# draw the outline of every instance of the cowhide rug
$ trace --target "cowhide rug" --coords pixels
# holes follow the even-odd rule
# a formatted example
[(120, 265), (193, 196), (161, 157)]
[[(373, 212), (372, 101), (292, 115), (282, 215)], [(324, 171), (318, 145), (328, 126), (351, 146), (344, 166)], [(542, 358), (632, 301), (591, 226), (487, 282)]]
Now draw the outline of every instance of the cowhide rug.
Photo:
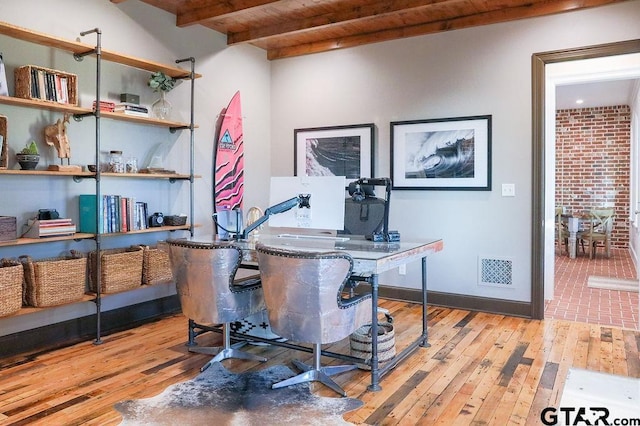
[(122, 425), (243, 425), (350, 425), (341, 417), (344, 413), (357, 409), (363, 405), (361, 400), (350, 398), (337, 398), (315, 396), (310, 391), (309, 384), (301, 384), (274, 390), (270, 388), (272, 384), (295, 375), (290, 369), (284, 366), (276, 366), (256, 372), (237, 374), (228, 371), (219, 363), (214, 363), (207, 370), (191, 380), (170, 386), (157, 396), (150, 398), (124, 401), (115, 405), (115, 409), (123, 415)]

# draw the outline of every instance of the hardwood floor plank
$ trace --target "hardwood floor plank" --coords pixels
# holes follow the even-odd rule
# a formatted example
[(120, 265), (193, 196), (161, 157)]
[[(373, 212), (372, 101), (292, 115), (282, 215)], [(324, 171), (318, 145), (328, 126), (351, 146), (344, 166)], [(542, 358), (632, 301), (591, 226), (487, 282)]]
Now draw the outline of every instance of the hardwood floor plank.
[[(436, 307), (429, 307), (429, 348), (420, 348), (410, 357), (390, 371), (381, 381), (382, 391), (369, 392), (370, 376), (368, 371), (356, 370), (335, 377), (351, 397), (362, 399), (364, 406), (344, 416), (345, 420), (357, 424), (396, 425), (432, 424), (479, 425), (538, 425), (542, 408), (558, 404), (569, 367), (581, 368), (640, 378), (640, 333), (632, 330), (554, 320), (538, 321)], [(19, 355), (0, 360), (0, 425), (118, 425), (121, 419), (112, 406), (119, 401), (155, 396), (172, 384), (193, 378), (211, 356), (188, 352), (186, 345), (186, 319), (179, 314), (105, 337), (102, 346), (89, 341), (52, 350)], [(268, 357), (267, 363), (228, 360), (224, 362), (226, 368), (234, 372), (253, 371), (280, 364), (291, 367), (291, 359), (311, 360), (311, 354), (268, 346), (246, 345), (245, 350)], [(406, 302), (381, 301), (393, 314), (398, 350), (421, 332), (420, 306)], [(222, 337), (216, 333), (207, 333), (198, 337), (199, 345), (219, 345)], [(348, 353), (350, 342), (346, 339), (324, 348)], [(311, 388), (318, 395), (334, 397), (334, 392), (315, 383)], [(323, 357), (321, 362), (335, 364), (341, 362)]]

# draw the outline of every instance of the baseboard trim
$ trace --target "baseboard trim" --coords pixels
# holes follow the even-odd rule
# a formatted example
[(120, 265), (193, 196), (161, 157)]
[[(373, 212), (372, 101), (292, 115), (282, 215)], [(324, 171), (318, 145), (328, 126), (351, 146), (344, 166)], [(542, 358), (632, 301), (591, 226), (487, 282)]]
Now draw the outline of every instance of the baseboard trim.
[[(522, 302), (490, 298), (431, 291), (427, 291), (427, 301), (429, 305), (434, 305), (457, 309), (486, 312), (490, 313), (520, 317), (531, 318), (531, 304), (527, 302)], [(422, 300), (422, 291), (418, 289), (413, 289), (384, 286), (379, 286), (379, 296), (385, 298), (420, 303)]]
[[(95, 338), (96, 334), (96, 314), (32, 329), (0, 337), (0, 357), (9, 356), (36, 351), (47, 351)], [(101, 335), (105, 336), (114, 332), (144, 324), (181, 311), (178, 295), (173, 295), (108, 311), (101, 313)], [(185, 324), (185, 342), (187, 337)]]

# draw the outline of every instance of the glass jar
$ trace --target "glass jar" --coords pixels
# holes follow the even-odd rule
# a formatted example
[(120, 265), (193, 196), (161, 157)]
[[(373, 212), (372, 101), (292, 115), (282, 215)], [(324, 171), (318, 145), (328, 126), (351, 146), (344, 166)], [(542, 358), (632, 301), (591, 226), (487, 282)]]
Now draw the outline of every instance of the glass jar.
[(122, 151), (118, 151), (114, 150), (115, 151), (110, 151), (108, 159), (108, 172), (115, 173), (125, 173), (125, 165), (122, 154)]
[(135, 157), (128, 157), (126, 161), (126, 173), (138, 173), (138, 167), (137, 158)]

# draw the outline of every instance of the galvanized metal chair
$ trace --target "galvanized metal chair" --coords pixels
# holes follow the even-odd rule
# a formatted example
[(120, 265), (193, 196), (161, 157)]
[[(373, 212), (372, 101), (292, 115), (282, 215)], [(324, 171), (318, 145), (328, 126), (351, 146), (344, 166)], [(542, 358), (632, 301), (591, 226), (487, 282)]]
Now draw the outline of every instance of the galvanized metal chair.
[(235, 276), (242, 260), (242, 250), (231, 243), (215, 243), (193, 242), (186, 240), (168, 240), (168, 244), (173, 274), (183, 314), (191, 320), (203, 325), (215, 325), (222, 324), (223, 347), (190, 347), (188, 351), (213, 355), (217, 355), (201, 368), (202, 372), (213, 363), (230, 358), (236, 358), (249, 360), (266, 361), (266, 358), (238, 350), (238, 343), (232, 346), (230, 340), (230, 324), (257, 313), (266, 310), (260, 280), (258, 275), (237, 280)]
[(372, 302), (370, 295), (363, 295), (352, 298), (343, 298), (343, 289), (353, 269), (353, 260), (349, 254), (340, 252), (328, 252), (322, 253), (287, 250), (259, 245), (257, 249), (259, 266), (270, 325), (274, 333), (290, 340), (313, 345), (313, 365), (308, 365), (296, 360), (292, 361), (303, 373), (273, 385), (274, 389), (305, 382), (318, 381), (345, 397), (345, 392), (330, 376), (355, 369), (357, 365), (321, 366), (321, 345), (341, 341), (363, 325), (371, 323)]

